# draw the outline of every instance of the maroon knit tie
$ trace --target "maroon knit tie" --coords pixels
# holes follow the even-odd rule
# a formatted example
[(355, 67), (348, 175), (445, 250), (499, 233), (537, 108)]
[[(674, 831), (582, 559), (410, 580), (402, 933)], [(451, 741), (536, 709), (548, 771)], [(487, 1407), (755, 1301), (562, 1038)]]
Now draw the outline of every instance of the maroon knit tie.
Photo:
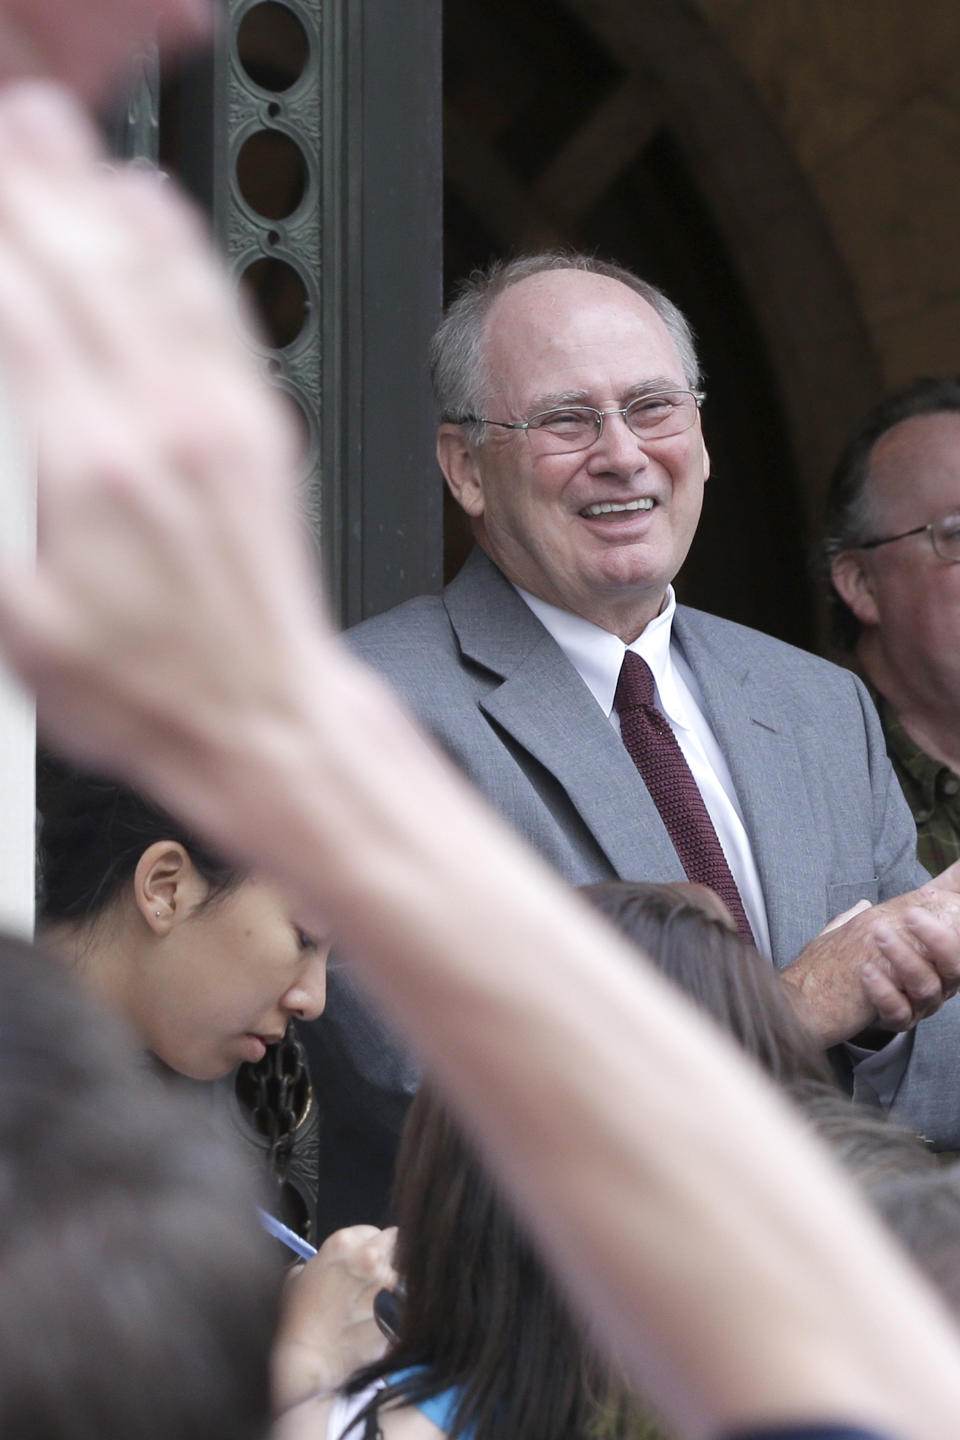
[(638, 654), (626, 650), (613, 704), (620, 718), (622, 739), (655, 803), (689, 880), (709, 885), (727, 905), (742, 937), (754, 941), (737, 886), (698, 787), (670, 724), (654, 703), (655, 685), (649, 666)]

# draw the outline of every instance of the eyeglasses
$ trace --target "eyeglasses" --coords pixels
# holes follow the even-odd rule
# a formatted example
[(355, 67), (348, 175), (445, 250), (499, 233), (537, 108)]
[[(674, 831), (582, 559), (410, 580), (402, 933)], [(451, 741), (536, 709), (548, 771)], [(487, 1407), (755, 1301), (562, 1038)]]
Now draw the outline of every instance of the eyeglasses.
[(587, 406), (565, 406), (538, 413), (523, 422), (503, 422), (472, 415), (461, 416), (457, 424), (475, 423), (525, 431), (531, 440), (535, 439), (542, 453), (572, 453), (590, 448), (602, 435), (605, 416), (621, 415), (632, 433), (641, 440), (653, 440), (675, 436), (691, 428), (705, 397), (704, 391), (671, 390), (638, 396), (625, 407), (603, 411)]
[(913, 535), (928, 533), (934, 550), (939, 557), (953, 563), (960, 563), (960, 512), (955, 511), (938, 517), (928, 523), (898, 534), (866, 541), (855, 547), (864, 550), (873, 549)]

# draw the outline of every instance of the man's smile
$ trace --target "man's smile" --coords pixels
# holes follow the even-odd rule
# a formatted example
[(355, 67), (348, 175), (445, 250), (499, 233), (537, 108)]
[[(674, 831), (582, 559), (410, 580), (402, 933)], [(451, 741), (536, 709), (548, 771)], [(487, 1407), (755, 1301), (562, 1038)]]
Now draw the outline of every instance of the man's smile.
[(656, 502), (652, 497), (644, 497), (639, 499), (627, 501), (603, 501), (589, 505), (580, 510), (579, 514), (585, 518), (592, 519), (608, 515), (619, 515), (625, 513), (651, 510)]

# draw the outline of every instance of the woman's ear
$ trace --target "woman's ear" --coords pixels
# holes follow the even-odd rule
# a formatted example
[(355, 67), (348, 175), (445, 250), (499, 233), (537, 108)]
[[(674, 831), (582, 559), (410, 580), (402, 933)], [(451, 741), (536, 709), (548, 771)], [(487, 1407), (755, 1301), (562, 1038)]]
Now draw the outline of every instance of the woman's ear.
[(134, 874), (134, 898), (137, 908), (148, 927), (159, 936), (165, 935), (177, 924), (188, 916), (205, 897), (209, 887), (193, 863), (188, 852), (180, 842), (173, 840), (160, 840), (152, 843), (141, 855)]

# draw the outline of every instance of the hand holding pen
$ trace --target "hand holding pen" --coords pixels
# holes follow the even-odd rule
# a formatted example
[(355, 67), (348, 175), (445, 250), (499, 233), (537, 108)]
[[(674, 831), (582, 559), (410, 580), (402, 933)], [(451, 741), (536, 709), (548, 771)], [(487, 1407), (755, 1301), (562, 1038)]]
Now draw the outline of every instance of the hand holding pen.
[[(360, 1225), (334, 1232), (303, 1267), (297, 1267), (287, 1281), (277, 1342), (274, 1350), (275, 1396), (278, 1409), (288, 1408), (316, 1392), (337, 1389), (356, 1368), (382, 1355), (387, 1342), (373, 1311), (378, 1292), (395, 1288), (398, 1280), (392, 1262), (396, 1229), (379, 1230), (372, 1226)], [(294, 1237), (299, 1246), (311, 1249), (298, 1235)]]

